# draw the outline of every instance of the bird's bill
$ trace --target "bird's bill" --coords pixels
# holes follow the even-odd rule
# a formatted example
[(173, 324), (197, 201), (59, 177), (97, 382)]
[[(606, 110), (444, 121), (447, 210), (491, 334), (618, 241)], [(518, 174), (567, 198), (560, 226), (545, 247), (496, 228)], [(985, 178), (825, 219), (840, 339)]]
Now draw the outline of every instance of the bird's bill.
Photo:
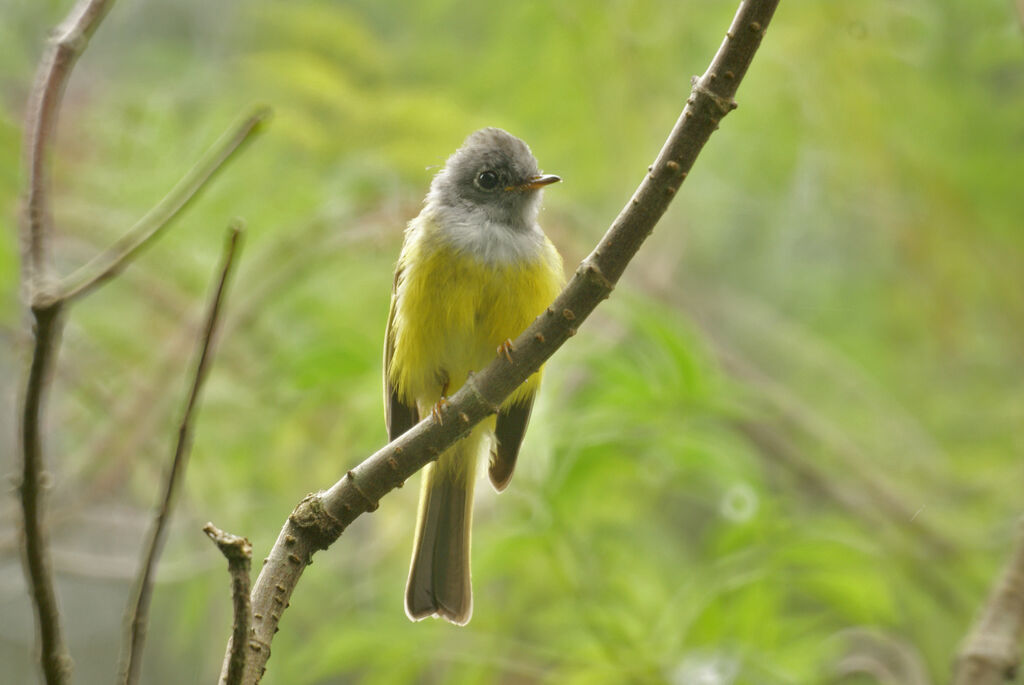
[(507, 187), (506, 190), (529, 190), (538, 189), (551, 184), (561, 181), (561, 177), (553, 174), (546, 174), (531, 177), (521, 184)]

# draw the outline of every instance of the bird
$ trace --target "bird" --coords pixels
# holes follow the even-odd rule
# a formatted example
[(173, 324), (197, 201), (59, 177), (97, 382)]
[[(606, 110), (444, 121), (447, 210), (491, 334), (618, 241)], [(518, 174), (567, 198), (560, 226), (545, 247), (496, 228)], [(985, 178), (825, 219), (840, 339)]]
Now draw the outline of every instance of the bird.
[[(550, 305), (565, 283), (561, 254), (537, 223), (543, 188), (562, 179), (557, 175), (541, 173), (536, 159), (524, 141), (499, 128), (485, 128), (471, 133), (433, 178), (421, 212), (408, 223), (395, 271), (384, 345), (384, 399), (388, 438), (394, 440), (429, 414), (441, 421), (448, 397), (498, 355), (511, 362), (515, 353), (511, 341)], [(416, 531), (405, 597), (405, 613), (415, 622), (434, 615), (460, 626), (469, 622), (472, 612), (470, 537), (474, 490), (478, 465), (490, 446), (489, 480), (498, 493), (510, 483), (540, 383), (542, 368), (529, 378), (489, 417), (423, 469)]]

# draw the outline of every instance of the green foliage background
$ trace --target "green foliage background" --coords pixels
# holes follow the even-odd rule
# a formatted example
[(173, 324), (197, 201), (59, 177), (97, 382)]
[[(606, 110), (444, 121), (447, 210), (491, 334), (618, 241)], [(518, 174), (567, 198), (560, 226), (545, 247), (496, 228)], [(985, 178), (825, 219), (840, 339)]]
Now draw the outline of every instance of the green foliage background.
[[(785, 0), (729, 116), (615, 294), (553, 361), (518, 474), (501, 498), (480, 484), (474, 534), (475, 615), (468, 628), (406, 621), (401, 604), (418, 488), (400, 489), (307, 570), (281, 626), (265, 683), (873, 683), (883, 676), (851, 671), (852, 656), (869, 657), (910, 684), (917, 669), (939, 683), (1011, 542), (1024, 478), (1024, 297), (1021, 181), (1024, 161), (1024, 37), (1010, 1), (961, 3)], [(572, 268), (628, 199), (718, 44), (736, 7), (706, 0), (379, 3), (372, 0), (222, 3), (137, 1), (117, 3), (79, 65), (67, 94), (54, 159), (58, 260), (65, 274), (112, 240), (152, 205), (247, 105), (266, 102), (277, 112), (269, 128), (125, 276), (73, 309), (49, 411), (52, 525), (60, 588), (79, 683), (109, 682), (117, 657), (121, 613), (185, 388), (196, 325), (228, 220), (243, 216), (249, 231), (228, 319), (203, 404), (187, 483), (160, 576), (145, 666), (146, 683), (213, 682), (231, 613), (223, 561), (198, 530), (207, 519), (251, 539), (258, 557), (269, 549), (286, 514), (304, 493), (326, 486), (384, 442), (378, 367), (393, 261), (436, 166), (476, 127), (500, 125), (529, 141), (544, 168), (566, 179), (547, 193), (542, 221)], [(20, 128), (28, 86), (48, 30), (67, 12), (68, 2), (8, 0), (0, 8), (0, 321), (2, 468), (14, 472), (14, 412), (29, 339), (18, 297), (17, 215), (21, 185)], [(20, 577), (13, 489), (0, 527), (0, 662), (13, 683), (35, 679), (29, 608)]]

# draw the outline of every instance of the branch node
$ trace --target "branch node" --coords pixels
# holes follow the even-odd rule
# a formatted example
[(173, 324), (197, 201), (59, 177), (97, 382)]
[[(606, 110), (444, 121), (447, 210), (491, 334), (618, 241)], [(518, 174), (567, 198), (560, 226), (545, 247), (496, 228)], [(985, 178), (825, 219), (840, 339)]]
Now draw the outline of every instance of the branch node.
[(253, 637), (249, 637), (248, 644), (250, 649), (255, 652), (261, 652), (265, 649), (269, 653), (270, 649), (270, 645), (265, 642)]
[[(735, 103), (730, 99), (724, 98), (714, 92), (705, 85), (704, 86), (703, 80), (699, 80), (693, 84), (693, 94), (701, 95), (709, 99), (715, 107), (723, 116), (736, 108)], [(717, 128), (719, 119), (712, 119), (712, 121)]]
[[(608, 296), (614, 288), (615, 284), (611, 280), (607, 278), (603, 271), (594, 259), (596, 252), (584, 260), (581, 264), (577, 272), (581, 274), (595, 284), (601, 289), (605, 291), (604, 297)], [(566, 320), (572, 320), (575, 316), (566, 316)], [(568, 310), (565, 311), (573, 314)]]
[[(323, 505), (321, 493), (313, 493), (306, 496), (289, 516), (289, 520), (297, 527), (310, 537), (310, 542), (314, 549), (325, 549), (340, 536), (344, 529), (345, 524), (330, 513)], [(307, 559), (306, 564), (310, 563), (311, 559)]]
[(357, 482), (353, 471), (349, 470), (346, 475), (354, 490), (357, 492), (367, 505), (366, 512), (375, 512), (378, 507), (378, 502), (369, 497), (362, 489)]

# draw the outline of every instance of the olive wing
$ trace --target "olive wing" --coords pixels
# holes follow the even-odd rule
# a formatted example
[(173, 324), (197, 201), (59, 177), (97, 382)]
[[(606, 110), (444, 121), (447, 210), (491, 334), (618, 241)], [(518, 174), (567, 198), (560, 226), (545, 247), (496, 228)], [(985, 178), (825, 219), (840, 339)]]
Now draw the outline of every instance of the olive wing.
[(385, 411), (385, 416), (389, 442), (396, 439), (419, 421), (419, 416), (415, 404), (411, 405), (405, 403), (400, 397), (397, 388), (391, 383), (391, 365), (394, 355), (396, 330), (395, 329), (395, 318), (398, 305), (398, 285), (402, 272), (399, 267), (395, 275), (385, 336), (383, 379)]
[(497, 415), (495, 431), (495, 446), (491, 454), (489, 469), (489, 476), (492, 484), (499, 493), (505, 489), (510, 481), (514, 471), (518, 455), (533, 406), (535, 395), (531, 395), (511, 405), (502, 408)]

